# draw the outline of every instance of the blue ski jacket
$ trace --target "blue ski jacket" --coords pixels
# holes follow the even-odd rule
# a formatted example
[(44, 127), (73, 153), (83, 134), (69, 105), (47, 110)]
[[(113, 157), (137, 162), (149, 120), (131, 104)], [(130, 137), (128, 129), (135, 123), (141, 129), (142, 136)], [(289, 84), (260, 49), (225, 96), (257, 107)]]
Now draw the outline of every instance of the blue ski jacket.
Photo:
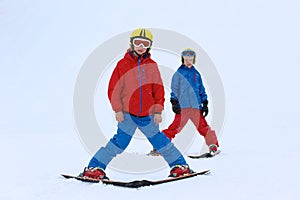
[(181, 108), (194, 108), (202, 110), (202, 104), (206, 99), (207, 101), (207, 97), (200, 73), (199, 73), (193, 65), (190, 69), (186, 65), (181, 65), (175, 73), (172, 78), (171, 89), (172, 90), (171, 95), (171, 99), (177, 99), (179, 102)]

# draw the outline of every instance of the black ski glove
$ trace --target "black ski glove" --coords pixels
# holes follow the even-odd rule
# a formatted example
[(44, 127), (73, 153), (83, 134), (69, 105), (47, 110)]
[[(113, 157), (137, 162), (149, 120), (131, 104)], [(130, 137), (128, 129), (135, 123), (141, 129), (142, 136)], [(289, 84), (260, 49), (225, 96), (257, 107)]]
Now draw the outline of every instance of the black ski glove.
[(172, 105), (172, 109), (175, 114), (180, 114), (181, 112), (181, 108), (177, 99), (171, 99), (171, 101), (170, 101)]
[(209, 110), (208, 109), (208, 105), (207, 107), (208, 103), (208, 100), (205, 100), (203, 103), (202, 109), (202, 113), (205, 118), (208, 114)]

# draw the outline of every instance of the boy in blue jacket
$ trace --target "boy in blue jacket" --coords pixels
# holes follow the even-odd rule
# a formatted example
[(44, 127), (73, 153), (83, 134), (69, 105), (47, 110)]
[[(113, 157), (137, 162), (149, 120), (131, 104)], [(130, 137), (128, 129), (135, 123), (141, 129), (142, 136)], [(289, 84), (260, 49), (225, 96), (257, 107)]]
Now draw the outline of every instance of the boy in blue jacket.
[[(196, 55), (194, 50), (190, 49), (185, 49), (181, 54), (182, 65), (178, 69), (173, 76), (171, 86), (171, 99), (172, 109), (175, 114), (175, 118), (171, 125), (167, 129), (163, 130), (164, 134), (171, 140), (181, 131), (188, 121), (190, 119), (196, 127), (198, 131), (205, 139), (205, 141), (209, 148), (209, 153), (212, 155), (217, 154), (219, 145), (216, 134), (214, 130), (212, 130), (205, 119), (208, 114), (208, 102), (207, 97), (200, 73), (197, 70), (193, 65), (195, 62)], [(150, 154), (155, 155), (159, 153), (154, 149)]]

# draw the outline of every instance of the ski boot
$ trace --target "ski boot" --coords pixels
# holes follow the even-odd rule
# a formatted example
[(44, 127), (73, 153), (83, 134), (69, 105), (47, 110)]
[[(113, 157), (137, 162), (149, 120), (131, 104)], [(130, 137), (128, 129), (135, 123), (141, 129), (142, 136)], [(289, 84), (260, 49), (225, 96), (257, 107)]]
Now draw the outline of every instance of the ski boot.
[(177, 177), (189, 174), (191, 174), (196, 173), (191, 169), (190, 169), (188, 165), (175, 165), (175, 166), (171, 168), (173, 169), (171, 169), (169, 177)]
[(146, 155), (151, 156), (160, 156), (161, 154), (155, 149), (152, 150)]
[(103, 169), (102, 169), (99, 167), (89, 167), (91, 168), (85, 167), (83, 172), (78, 175), (81, 177), (85, 177), (93, 179), (101, 179), (101, 180), (105, 179), (109, 180), (109, 179), (106, 175), (106, 174)]
[(218, 150), (218, 146), (214, 144), (210, 144), (212, 145), (209, 145), (209, 154), (212, 156), (214, 156), (220, 152), (220, 150)]

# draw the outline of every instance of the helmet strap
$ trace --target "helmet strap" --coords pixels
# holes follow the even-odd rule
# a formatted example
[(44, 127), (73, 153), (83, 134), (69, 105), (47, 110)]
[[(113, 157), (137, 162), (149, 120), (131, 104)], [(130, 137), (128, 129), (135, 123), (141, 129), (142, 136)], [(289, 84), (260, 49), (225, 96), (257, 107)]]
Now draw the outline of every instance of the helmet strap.
[(133, 52), (136, 57), (140, 58), (142, 55), (138, 54), (133, 48)]

